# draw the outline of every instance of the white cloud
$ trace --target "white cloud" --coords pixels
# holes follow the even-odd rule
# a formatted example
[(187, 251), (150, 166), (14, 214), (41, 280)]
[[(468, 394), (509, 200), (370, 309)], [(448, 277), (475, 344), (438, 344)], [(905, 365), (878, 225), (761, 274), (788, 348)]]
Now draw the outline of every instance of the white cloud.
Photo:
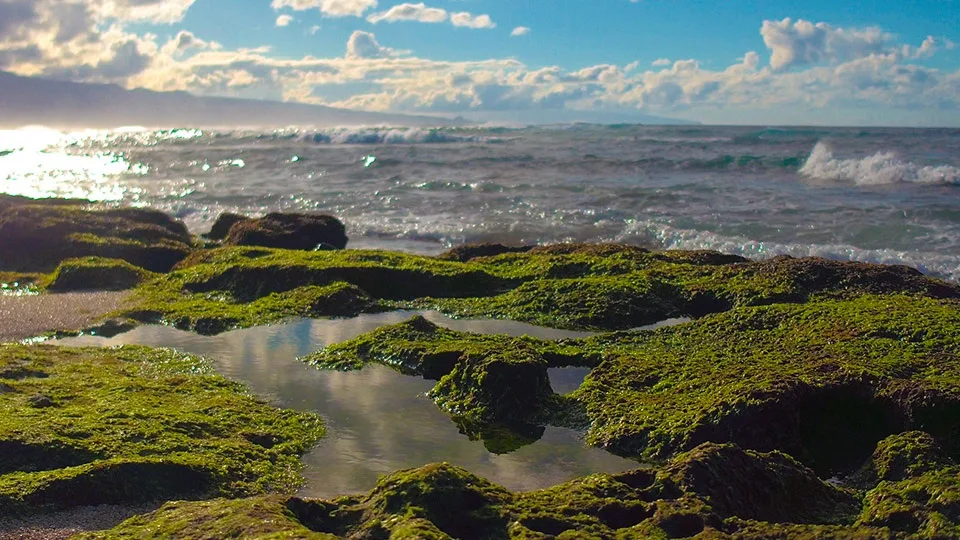
[(374, 13), (368, 16), (367, 19), (370, 23), (375, 24), (382, 22), (389, 22), (412, 21), (424, 23), (441, 23), (447, 21), (448, 17), (448, 13), (443, 9), (427, 7), (424, 3), (413, 4), (411, 3), (404, 3), (395, 6), (386, 11)]
[(314, 35), (320, 31), (321, 27), (318, 25), (313, 25), (309, 30), (310, 35)]
[(286, 14), (282, 14), (284, 15), (280, 15), (276, 18), (275, 25), (278, 27), (285, 27), (290, 25), (294, 20), (293, 16)]
[(346, 58), (365, 59), (388, 58), (399, 55), (397, 51), (380, 45), (374, 34), (361, 31), (355, 31), (348, 40)]
[(317, 9), (327, 16), (334, 17), (354, 16), (359, 17), (369, 10), (377, 7), (378, 4), (377, 0), (272, 0), (271, 7), (276, 10), (288, 7), (296, 11), (304, 11), (312, 9)]
[[(821, 23), (767, 22), (762, 29), (769, 50), (747, 53), (723, 69), (709, 69), (693, 58), (671, 62), (662, 59), (646, 70), (636, 61), (626, 65), (601, 64), (574, 68), (555, 66), (529, 67), (511, 58), (453, 62), (417, 57), (380, 43), (374, 34), (357, 30), (349, 37), (344, 55), (333, 58), (280, 58), (267, 47), (226, 50), (220, 45), (183, 30), (168, 38), (130, 32), (119, 20), (104, 17), (101, 5), (89, 0), (66, 3), (62, 0), (0, 0), (0, 68), (20, 73), (163, 90), (188, 90), (199, 94), (279, 99), (379, 110), (456, 113), (529, 109), (639, 109), (669, 115), (685, 110), (687, 117), (733, 110), (768, 110), (789, 111), (845, 107), (891, 111), (935, 110), (960, 111), (960, 71), (935, 70), (916, 61), (953, 46), (951, 41), (929, 38), (913, 45), (901, 44), (880, 29), (846, 30)], [(326, 3), (320, 0), (274, 0), (291, 9), (319, 9)], [(332, 86), (345, 90), (327, 95), (350, 96), (334, 101), (320, 97)], [(147, 6), (155, 3), (129, 0), (127, 5)], [(761, 66), (761, 53), (775, 58)], [(470, 15), (471, 27), (484, 19)]]
[(520, 36), (524, 36), (528, 35), (531, 31), (530, 27), (518, 26), (511, 31), (511, 36), (515, 37)]
[(671, 65), (672, 62), (669, 59), (665, 58), (661, 58), (652, 62), (651, 65), (654, 67), (658, 67)]
[(451, 23), (456, 27), (463, 27), (475, 29), (491, 29), (496, 27), (496, 25), (491, 19), (489, 15), (473, 15), (468, 12), (460, 12), (456, 13), (452, 13), (450, 16)]
[(894, 37), (875, 27), (847, 30), (821, 22), (816, 24), (799, 18), (795, 23), (789, 17), (779, 21), (764, 21), (760, 32), (765, 44), (772, 53), (770, 65), (773, 69), (778, 71), (810, 64), (839, 62), (860, 58), (886, 50)]

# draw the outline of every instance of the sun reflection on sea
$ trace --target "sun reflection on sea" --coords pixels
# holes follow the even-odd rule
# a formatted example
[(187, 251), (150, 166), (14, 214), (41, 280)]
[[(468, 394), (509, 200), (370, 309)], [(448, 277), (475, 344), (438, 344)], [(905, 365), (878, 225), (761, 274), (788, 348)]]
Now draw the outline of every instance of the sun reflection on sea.
[(119, 201), (125, 198), (136, 198), (138, 188), (129, 185), (120, 178), (124, 176), (145, 176), (150, 169), (141, 163), (129, 163), (124, 153), (92, 151), (84, 154), (82, 149), (90, 145), (82, 142), (105, 136), (108, 132), (79, 132), (67, 133), (40, 127), (31, 127), (14, 130), (0, 130), (0, 191), (8, 194), (39, 198), (80, 198), (95, 201)]

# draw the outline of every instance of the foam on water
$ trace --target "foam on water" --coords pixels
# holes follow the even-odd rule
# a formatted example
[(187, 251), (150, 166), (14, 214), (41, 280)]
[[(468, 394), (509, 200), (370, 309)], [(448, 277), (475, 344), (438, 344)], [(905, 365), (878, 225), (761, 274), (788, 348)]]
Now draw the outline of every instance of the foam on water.
[(804, 165), (800, 170), (801, 174), (813, 178), (828, 180), (851, 180), (861, 185), (891, 184), (901, 182), (928, 184), (960, 184), (960, 168), (945, 165), (933, 166), (921, 166), (911, 162), (902, 160), (894, 151), (879, 151), (865, 158), (841, 159), (836, 158), (828, 143), (818, 142)]

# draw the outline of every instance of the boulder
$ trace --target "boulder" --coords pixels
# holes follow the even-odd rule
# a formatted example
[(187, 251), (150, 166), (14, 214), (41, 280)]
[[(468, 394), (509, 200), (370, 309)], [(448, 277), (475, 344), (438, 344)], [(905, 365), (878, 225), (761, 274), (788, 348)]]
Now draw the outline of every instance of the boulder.
[(326, 249), (342, 249), (346, 247), (347, 239), (343, 223), (330, 215), (283, 213), (271, 213), (259, 219), (240, 221), (232, 225), (224, 242), (225, 245), (250, 246), (303, 250)]
[(220, 241), (226, 239), (233, 225), (240, 222), (250, 221), (251, 218), (241, 215), (227, 212), (220, 214), (209, 232), (202, 236), (208, 239)]
[(130, 208), (103, 210), (92, 210), (79, 204), (69, 204), (62, 201), (41, 201), (18, 198), (5, 198), (0, 203), (0, 270), (27, 272), (50, 272), (64, 259), (91, 256), (120, 259), (151, 271), (166, 272), (190, 252), (193, 241), (184, 224), (158, 211)]
[(439, 259), (456, 261), (461, 262), (466, 262), (474, 258), (494, 256), (506, 253), (521, 253), (530, 251), (535, 246), (508, 246), (497, 243), (477, 243), (473, 244), (467, 244), (455, 247), (439, 255)]

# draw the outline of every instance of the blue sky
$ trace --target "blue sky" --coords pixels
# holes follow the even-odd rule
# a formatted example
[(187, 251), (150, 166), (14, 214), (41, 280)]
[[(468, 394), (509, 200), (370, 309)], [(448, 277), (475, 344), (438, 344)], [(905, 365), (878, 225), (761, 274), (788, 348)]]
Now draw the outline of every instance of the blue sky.
[(359, 109), (471, 116), (478, 119), (534, 116), (546, 120), (600, 112), (629, 120), (641, 113), (716, 123), (811, 124), (960, 125), (960, 11), (960, 1), (784, 1), (602, 0), (441, 0), (417, 2), (378, 0), (0, 0), (0, 68), (21, 74), (204, 94), (300, 101)]

